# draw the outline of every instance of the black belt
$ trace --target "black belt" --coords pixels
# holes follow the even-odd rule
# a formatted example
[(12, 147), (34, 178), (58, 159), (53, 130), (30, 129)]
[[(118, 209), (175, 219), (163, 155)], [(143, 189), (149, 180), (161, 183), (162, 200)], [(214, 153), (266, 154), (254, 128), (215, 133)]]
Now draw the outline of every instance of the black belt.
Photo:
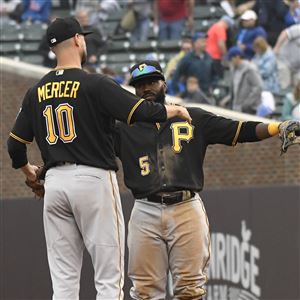
[(191, 199), (193, 196), (194, 198), (195, 193), (191, 191), (179, 191), (181, 192), (176, 192), (163, 195), (153, 194), (147, 197), (147, 201), (157, 203), (168, 205), (170, 205), (182, 202)]
[(77, 163), (62, 161), (59, 162), (56, 162), (54, 165), (54, 167), (59, 166), (72, 165)]

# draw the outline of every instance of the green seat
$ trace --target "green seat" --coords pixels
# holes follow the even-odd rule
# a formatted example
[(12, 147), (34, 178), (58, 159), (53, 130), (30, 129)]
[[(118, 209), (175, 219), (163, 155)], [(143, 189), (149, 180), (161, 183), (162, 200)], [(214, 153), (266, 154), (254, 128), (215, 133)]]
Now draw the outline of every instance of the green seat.
[(124, 65), (130, 64), (130, 62), (134, 61), (135, 57), (135, 55), (134, 54), (124, 53), (114, 53), (116, 54), (111, 54), (107, 55), (106, 61), (109, 63), (124, 63)]
[(160, 41), (158, 44), (158, 50), (162, 52), (165, 51), (171, 51), (175, 52), (180, 50), (180, 41), (176, 40), (163, 40), (165, 41)]
[(131, 49), (132, 51), (141, 52), (152, 52), (156, 51), (157, 46), (157, 42), (155, 41), (138, 41), (134, 43), (131, 45)]
[(108, 44), (108, 52), (123, 52), (128, 50), (130, 45), (128, 41), (113, 41)]
[(117, 73), (118, 74), (120, 74), (128, 72), (129, 70), (130, 65), (127, 66), (123, 63), (111, 63), (107, 64), (105, 63), (101, 65), (101, 68), (107, 67), (111, 69)]
[(38, 65), (42, 65), (43, 61), (43, 57), (40, 55), (36, 54), (34, 55), (24, 55), (20, 58), (21, 60), (21, 61), (32, 64)]
[(16, 42), (21, 40), (22, 39), (22, 35), (19, 30), (11, 31), (9, 31), (1, 30), (0, 35), (0, 41), (1, 43), (10, 42)]
[(19, 53), (20, 49), (20, 44), (18, 43), (14, 43), (8, 42), (10, 43), (0, 43), (0, 54), (2, 55), (11, 54), (15, 54)]
[(21, 45), (21, 51), (24, 52), (28, 52), (26, 53), (30, 52), (28, 53), (38, 52), (39, 48), (39, 43), (27, 43), (23, 42)]

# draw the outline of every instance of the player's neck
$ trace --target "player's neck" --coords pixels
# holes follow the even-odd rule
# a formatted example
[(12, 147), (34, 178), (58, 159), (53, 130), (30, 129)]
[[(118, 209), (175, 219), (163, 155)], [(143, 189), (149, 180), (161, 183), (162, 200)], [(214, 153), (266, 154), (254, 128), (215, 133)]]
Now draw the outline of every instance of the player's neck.
[(69, 64), (71, 65), (67, 64), (57, 64), (57, 67), (56, 65), (55, 70), (70, 69), (75, 69), (77, 68), (82, 69), (81, 64), (80, 66), (72, 64), (73, 65)]
[(81, 63), (81, 59), (80, 57), (75, 55), (70, 54), (68, 55), (62, 55), (57, 57), (57, 65), (55, 69), (63, 69), (80, 68), (80, 69), (82, 68)]

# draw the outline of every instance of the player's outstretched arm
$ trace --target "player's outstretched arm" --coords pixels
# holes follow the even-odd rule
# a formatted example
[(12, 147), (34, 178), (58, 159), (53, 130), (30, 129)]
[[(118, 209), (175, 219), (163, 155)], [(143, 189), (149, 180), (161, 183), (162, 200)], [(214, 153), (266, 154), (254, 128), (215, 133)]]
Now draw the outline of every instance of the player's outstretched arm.
[(187, 121), (190, 125), (192, 121), (192, 119), (189, 113), (185, 107), (176, 105), (165, 105), (167, 114), (167, 119), (169, 119), (177, 116), (178, 117), (182, 119)]

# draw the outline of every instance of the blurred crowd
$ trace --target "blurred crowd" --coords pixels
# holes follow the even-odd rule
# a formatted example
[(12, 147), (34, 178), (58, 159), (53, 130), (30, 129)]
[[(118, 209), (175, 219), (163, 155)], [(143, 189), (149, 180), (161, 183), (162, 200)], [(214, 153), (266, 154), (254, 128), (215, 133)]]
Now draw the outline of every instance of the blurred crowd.
[[(300, 0), (227, 0), (221, 1), (201, 0), (53, 0), (63, 9), (69, 10), (79, 21), (85, 30), (93, 30), (93, 34), (86, 37), (88, 56), (88, 63), (86, 67), (89, 72), (102, 72), (114, 78), (120, 83), (126, 84), (127, 74), (118, 74), (108, 66), (101, 68), (100, 55), (109, 51), (109, 40), (115, 38), (106, 32), (106, 21), (111, 15), (123, 12), (114, 32), (115, 35), (125, 34), (130, 43), (143, 42), (147, 41), (152, 30), (157, 41), (175, 40), (180, 41), (181, 48), (179, 52), (171, 57), (165, 68), (165, 73), (168, 86), (168, 94), (179, 96), (189, 102), (212, 104), (251, 114), (267, 117), (271, 117), (279, 98), (283, 101), (282, 119), (300, 119)], [(35, 23), (48, 23), (56, 17), (50, 0), (1, 0), (0, 13), (2, 22)], [(223, 15), (204, 31), (197, 30), (195, 19), (195, 8), (199, 6), (214, 5), (222, 7)], [(48, 47), (45, 38), (40, 43), (40, 52), (44, 57), (44, 66), (55, 67), (55, 56)], [(157, 58), (156, 53), (148, 53), (145, 58)]]

